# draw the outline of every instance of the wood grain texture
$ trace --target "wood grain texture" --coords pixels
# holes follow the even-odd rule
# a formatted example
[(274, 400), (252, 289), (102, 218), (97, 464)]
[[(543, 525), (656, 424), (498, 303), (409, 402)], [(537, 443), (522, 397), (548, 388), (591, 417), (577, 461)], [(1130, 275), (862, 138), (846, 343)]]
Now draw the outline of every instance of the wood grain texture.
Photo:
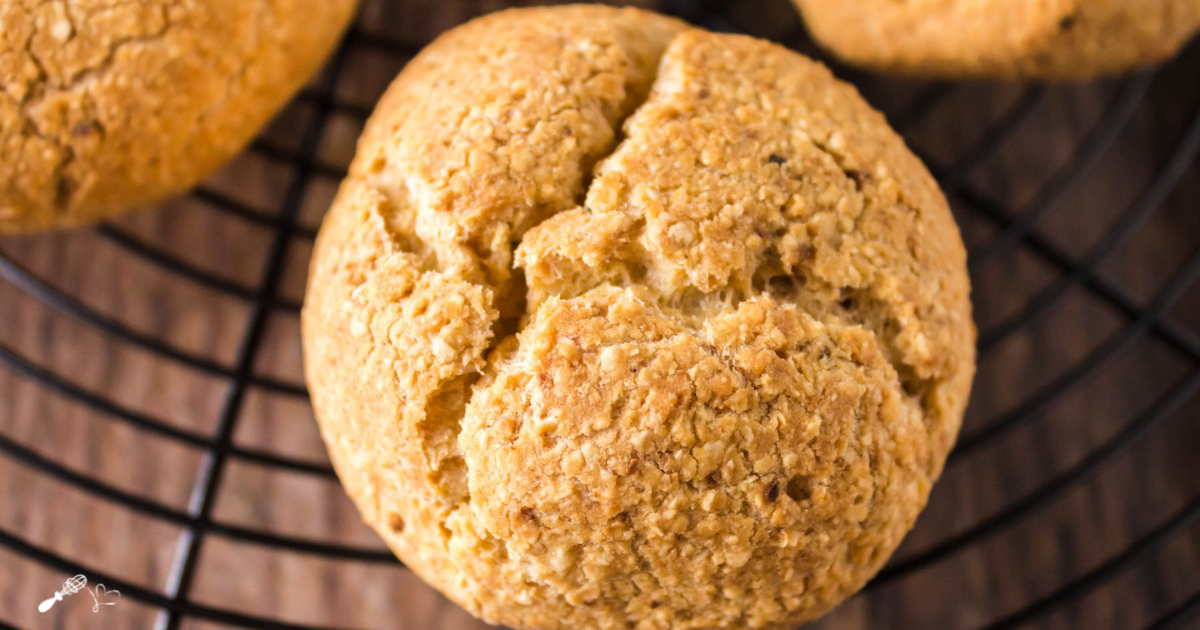
[[(1200, 494), (1200, 398), (1192, 396), (1159, 426), (1090, 476), (997, 533), (933, 566), (851, 600), (812, 627), (826, 629), (979, 628), (1046, 595), (1126, 548)], [(185, 511), (204, 450), (145, 432), (2, 365), (0, 384), (0, 530), (87, 567), (155, 591), (164, 588), (181, 528), (116, 505), (9, 457), (14, 448), (174, 511)], [(1019, 427), (952, 464), (897, 558), (919, 552), (1004, 510), (1109, 441), (1197, 367), (1196, 361), (1146, 332), (1025, 418)], [(193, 602), (292, 622), (350, 628), (483, 628), (399, 566), (299, 554), (213, 535), (202, 546)], [(89, 230), (0, 240), (0, 252), (100, 316), (199, 358), (230, 366), (238, 354), (251, 303), (186, 279), (122, 245), (109, 231)], [(203, 437), (213, 433), (231, 382), (164, 358), (53, 309), (6, 280), (0, 280), (0, 348), (94, 396)], [(1181, 58), (1158, 73), (1124, 130), (1091, 171), (1035, 224), (1039, 240), (1079, 260), (1136, 204), (1200, 111), (1200, 45), (1193, 44)], [(980, 254), (1003, 228), (972, 201), (982, 197), (1012, 218), (1031, 208), (1049, 181), (1076, 161), (1076, 152), (1124, 85), (1121, 79), (1047, 88), (992, 152), (972, 169), (953, 205), (972, 254)], [(311, 237), (352, 153), (362, 117), (405, 61), (403, 55), (362, 38), (348, 49), (334, 109), (320, 141), (318, 173), (305, 186), (300, 219), (306, 230), (291, 240), (281, 286), (254, 369), (257, 375), (299, 384), (301, 375), (297, 317)], [(1130, 325), (1129, 318), (1089, 290), (1072, 285), (1038, 317), (984, 353), (964, 433), (968, 437), (1026, 402)], [(232, 458), (225, 472), (213, 515), (218, 523), (380, 550), (335, 481)], [(249, 292), (259, 284), (273, 230), (190, 196), (123, 219), (109, 228)], [(1029, 628), (1140, 629), (1200, 590), (1200, 527), (1193, 527), (1105, 585), (1035, 620)], [(1185, 160), (1179, 181), (1094, 273), (1144, 306), (1153, 300), (1200, 244), (1200, 162)], [(157, 611), (127, 598), (94, 614), (90, 597), (80, 593), (41, 616), (35, 608), (69, 577), (0, 546), (0, 621), (22, 628), (151, 628)], [(903, 130), (911, 145), (942, 175), (962, 165), (983, 136), (1034, 88), (1021, 84), (969, 83), (951, 86), (926, 114)], [(270, 220), (278, 214), (295, 168), (272, 154), (293, 154), (315, 111), (313, 99), (300, 99), (279, 116), (261, 140), (269, 149), (249, 150), (202, 187), (235, 200)], [(235, 445), (319, 463), (326, 459), (306, 400), (252, 386), (240, 408)], [(977, 321), (985, 333), (1015, 314), (1064, 273), (1025, 242), (980, 265), (973, 274)], [(507, 3), (433, 0), (368, 0), (358, 27), (373, 36), (419, 46), (444, 29)], [(747, 0), (722, 4), (723, 25), (778, 40), (791, 37), (799, 25), (787, 0)], [(879, 79), (835, 65), (835, 72), (858, 83), (867, 99), (901, 123), (930, 84)], [(1200, 287), (1192, 287), (1169, 312), (1176, 325), (1194, 336), (1200, 329)], [(231, 627), (188, 619), (188, 629)], [(819, 54), (807, 41), (793, 40), (799, 49)]]

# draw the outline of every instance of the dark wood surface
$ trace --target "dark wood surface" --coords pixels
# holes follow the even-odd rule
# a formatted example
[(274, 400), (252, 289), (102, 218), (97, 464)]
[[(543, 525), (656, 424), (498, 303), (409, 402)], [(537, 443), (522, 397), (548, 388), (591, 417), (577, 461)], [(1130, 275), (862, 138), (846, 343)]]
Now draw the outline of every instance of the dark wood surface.
[[(1192, 395), (1159, 425), (1087, 477), (993, 535), (919, 572), (849, 601), (813, 627), (828, 629), (980, 628), (1057, 590), (1123, 550), (1200, 495), (1200, 398)], [(0, 240), (1, 253), (96, 314), (149, 339), (226, 366), (235, 364), (251, 313), (251, 302), (188, 280), (121, 244), (122, 235), (250, 292), (260, 283), (273, 235), (271, 228), (230, 215), (193, 196), (117, 220), (108, 228)], [(1136, 332), (1131, 341), (1074, 384), (1022, 418), (1020, 427), (953, 462), (897, 559), (919, 552), (1004, 510), (1102, 447), (1197, 367), (1196, 361), (1150, 333)], [(953, 205), (973, 255), (986, 250), (1003, 227), (978, 201), (1010, 218), (1029, 210), (1057, 174), (1067, 169), (1126, 81), (1110, 80), (1045, 88), (1013, 83), (968, 82), (951, 85), (933, 108), (901, 130), (939, 175), (956, 171), (1011, 109), (1032, 98), (1030, 109), (970, 171)], [(483, 628), (396, 565), (314, 557), (211, 535), (202, 546), (192, 602), (292, 622), (352, 628)], [(64, 314), (8, 281), (0, 281), (0, 347), (92, 396), (200, 435), (213, 434), (231, 382), (179, 364)], [(8, 444), (89, 480), (185, 512), (205, 451), (136, 428), (8, 368), (0, 369), (0, 437)], [(167, 582), (181, 532), (178, 526), (121, 507), (0, 452), (0, 530), (93, 570), (157, 591)], [(1193, 44), (1179, 60), (1158, 72), (1124, 129), (1090, 172), (1034, 225), (1037, 244), (1080, 262), (1131, 209), (1166, 162), (1200, 109), (1200, 46)], [(1038, 317), (983, 354), (964, 436), (972, 435), (1028, 401), (1132, 325), (1129, 317), (1093, 291), (1074, 285)], [(213, 516), (220, 523), (331, 542), (381, 549), (334, 481), (233, 459), (226, 465)], [(1191, 527), (1104, 585), (1032, 620), (1035, 628), (1143, 628), (1200, 590), (1200, 527)], [(1088, 273), (1145, 307), (1200, 245), (1200, 166), (1194, 158), (1182, 162), (1179, 181), (1114, 252)], [(69, 576), (0, 546), (0, 621), (22, 628), (151, 628), (157, 612), (129, 598), (93, 614), (90, 595), (77, 594), (43, 616), (35, 608)], [(349, 161), (362, 118), (405, 58), (361, 39), (348, 49), (336, 96), (343, 104), (326, 121), (318, 158), (334, 172)], [(973, 273), (977, 322), (985, 333), (1025, 307), (1038, 293), (1069, 273), (1025, 241), (978, 266)], [(319, 462), (326, 459), (306, 400), (251, 386), (240, 408), (234, 444)], [(288, 307), (300, 301), (311, 239), (302, 234), (290, 240), (277, 307), (273, 309), (254, 366), (255, 374), (295, 383), (302, 378), (296, 314)], [(441, 30), (505, 3), (426, 0), (367, 1), (359, 29), (418, 47)], [(277, 215), (296, 174), (293, 165), (252, 149), (203, 186), (270, 217)], [(927, 82), (882, 79), (834, 66), (897, 124), (906, 122), (915, 100), (933, 89)], [(727, 23), (773, 39), (794, 37), (798, 22), (785, 0), (726, 3)], [(315, 100), (301, 98), (278, 117), (262, 142), (291, 154), (314, 120)], [(314, 229), (338, 182), (321, 168), (303, 187), (301, 225)], [(1168, 311), (1172, 325), (1194, 339), (1200, 329), (1200, 288), (1193, 287)], [(223, 627), (188, 619), (188, 629)]]

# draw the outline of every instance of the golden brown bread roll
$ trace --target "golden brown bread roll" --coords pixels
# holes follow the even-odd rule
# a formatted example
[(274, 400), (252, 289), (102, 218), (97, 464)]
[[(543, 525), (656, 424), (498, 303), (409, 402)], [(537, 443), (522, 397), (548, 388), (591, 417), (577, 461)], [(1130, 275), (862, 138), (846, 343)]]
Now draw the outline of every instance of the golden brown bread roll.
[(356, 0), (277, 0), (269, 3), (234, 0), (103, 2), (95, 0), (20, 0), (0, 2), (0, 152), (0, 234), (87, 224), (188, 189), (243, 148), (263, 124), (302, 86), (328, 55), (353, 14)]
[(850, 63), (885, 71), (936, 77), (978, 76), (987, 77), (1030, 77), (1052, 79), (1079, 79), (1128, 70), (1170, 58), (1200, 29), (1200, 0), (794, 0), (816, 40)]
[(944, 198), (926, 169), (855, 91), (806, 58), (761, 40), (709, 33), (651, 13), (591, 6), (511, 10), (478, 19), (443, 35), (408, 65), (379, 103), (317, 241), (302, 318), (306, 377), (335, 469), (366, 520), (412, 570), (475, 615), (516, 628), (786, 628), (818, 616), (863, 586), (912, 527), (955, 439), (974, 370), (974, 340), (964, 248)]

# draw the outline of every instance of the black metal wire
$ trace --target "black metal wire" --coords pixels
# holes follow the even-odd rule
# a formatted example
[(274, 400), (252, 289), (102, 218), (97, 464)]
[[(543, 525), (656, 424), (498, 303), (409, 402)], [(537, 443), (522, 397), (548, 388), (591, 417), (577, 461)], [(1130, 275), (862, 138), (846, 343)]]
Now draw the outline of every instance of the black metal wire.
[(1028, 397), (1025, 401), (979, 430), (961, 439), (950, 457), (950, 463), (961, 461), (968, 455), (1029, 421), (1041, 409), (1096, 371), (1109, 360), (1126, 350), (1158, 321), (1183, 295), (1192, 285), (1200, 269), (1200, 251), (1193, 257), (1160, 294), (1153, 304), (1135, 320), (1092, 351), (1083, 359)]
[[(1060, 248), (1036, 233), (1031, 233), (1022, 239), (1028, 250), (1063, 273), (1079, 275), (1080, 285), (1091, 294), (1099, 298), (1128, 318), (1138, 318), (1144, 309), (1123, 289), (1102, 277), (1093, 269), (1085, 268)], [(1200, 335), (1170, 320), (1154, 322), (1150, 328), (1156, 338), (1195, 360), (1200, 360)], [(975, 194), (963, 192), (960, 196), (967, 200), (980, 216), (1002, 228), (1012, 224), (1012, 219), (993, 202)]]
[(914, 127), (923, 120), (939, 105), (948, 97), (953, 90), (953, 84), (948, 82), (940, 81), (934, 83), (922, 90), (904, 110), (890, 117), (889, 123), (901, 134)]
[(260, 449), (231, 445), (228, 452), (232, 457), (261, 465), (268, 468), (276, 468), (302, 474), (312, 475), (330, 480), (336, 480), (336, 475), (332, 467), (326, 463), (281, 455)]
[(203, 519), (165, 505), (129, 493), (97, 479), (71, 470), (0, 434), (0, 453), (19, 463), (96, 497), (138, 513), (193, 530), (219, 534), (229, 539), (313, 555), (345, 560), (356, 560), (394, 564), (399, 562), (391, 553), (381, 549), (332, 543), (262, 531)]
[(407, 59), (413, 57), (425, 46), (425, 42), (417, 43), (398, 41), (391, 38), (364, 30), (359, 26), (354, 26), (347, 37), (346, 46), (351, 47), (361, 46), (375, 49), (403, 59)]
[[(1071, 368), (1041, 388), (1016, 407), (969, 436), (962, 437), (951, 456), (951, 462), (961, 459), (966, 455), (1027, 421), (1041, 408), (1058, 397), (1136, 341), (1168, 310), (1190, 285), (1190, 280), (1182, 286), (1173, 283), (1163, 293), (1164, 299), (1142, 312), (1133, 323), (1111, 337)], [(1200, 110), (1198, 110), (1191, 126), (1160, 174), (1128, 212), (1111, 228), (1105, 238), (1085, 258), (1084, 266), (1093, 268), (1130, 237), (1157, 207), (1174, 186), (1200, 150)], [(1071, 272), (1029, 302), (1033, 306), (1029, 313), (1040, 313), (1069, 287), (1082, 282), (1082, 273)], [(994, 346), (986, 344), (987, 334), (980, 338), (981, 355)]]
[[(1009, 526), (1033, 510), (1043, 505), (1063, 491), (1093, 474), (1119, 454), (1130, 448), (1151, 429), (1169, 417), (1193, 396), (1200, 385), (1200, 369), (1196, 369), (1176, 387), (1153, 404), (1142, 414), (1100, 448), (1093, 451), (1077, 464), (1013, 503), (1005, 510), (981, 522), (964, 533), (953, 535), (930, 549), (910, 557), (897, 560), (883, 570), (871, 584), (871, 588), (876, 588), (941, 560)], [(1134, 326), (1145, 326), (1144, 322), (1158, 316), (1185, 292), (1200, 274), (1200, 247), (1162, 294), (1144, 320), (1137, 322)], [(956, 449), (951, 461), (961, 460), (960, 450)]]
[(247, 301), (251, 301), (256, 297), (253, 289), (195, 267), (166, 252), (161, 251), (110, 225), (101, 225), (96, 228), (96, 232), (114, 244), (179, 276), (214, 291)]
[(205, 448), (211, 447), (211, 442), (203, 435), (175, 427), (168, 423), (125, 408), (103, 397), (88, 391), (29, 361), (6, 346), (0, 343), (0, 361), (13, 372), (31, 379), (69, 399), (146, 431), (191, 446)]
[(981, 630), (1008, 630), (1019, 627), (1056, 607), (1082, 596), (1114, 578), (1140, 559), (1165, 544), (1176, 534), (1193, 525), (1200, 516), (1200, 498), (1196, 498), (1173, 517), (1120, 553), (1098, 567), (1018, 611), (986, 626)]
[(103, 583), (111, 589), (120, 591), (123, 596), (177, 614), (239, 627), (272, 630), (337, 630), (336, 628), (290, 623), (264, 617), (240, 613), (193, 603), (172, 598), (119, 578), (90, 566), (69, 560), (45, 548), (33, 544), (0, 527), (0, 546), (40, 564), (68, 575), (84, 574), (94, 581)]
[(1045, 87), (1039, 85), (1025, 90), (1015, 103), (1000, 120), (984, 133), (974, 146), (957, 159), (953, 170), (937, 177), (945, 196), (952, 198), (965, 186), (970, 175), (1001, 149), (1005, 140), (1045, 102), (1047, 94)]
[[(103, 315), (67, 295), (40, 278), (34, 275), (10, 258), (0, 255), (0, 276), (27, 294), (55, 310), (82, 322), (115, 339), (123, 341), (166, 359), (210, 375), (231, 379), (237, 376), (233, 369), (203, 356), (177, 348), (167, 343), (131, 329), (119, 322)], [(299, 384), (289, 383), (268, 377), (249, 375), (247, 381), (249, 385), (269, 391), (299, 397), (307, 397), (307, 389)]]
[(208, 374), (228, 378), (233, 376), (232, 370), (208, 358), (179, 349), (132, 330), (117, 321), (102, 315), (65, 294), (31, 273), (22, 266), (5, 256), (0, 256), (0, 276), (22, 291), (58, 312), (72, 317), (111, 337), (131, 344), (172, 361)]
[(973, 270), (989, 262), (1021, 241), (1045, 215), (1067, 196), (1097, 164), (1131, 119), (1152, 83), (1156, 73), (1148, 70), (1125, 82), (1124, 86), (1099, 123), (1081, 145), (1065, 169), (1046, 187), (1040, 193), (1029, 209), (989, 241), (985, 247), (972, 252), (968, 259), (969, 267)]
[[(0, 453), (38, 472), (123, 508), (184, 528), (174, 569), (163, 594), (149, 590), (68, 560), (0, 528), (0, 546), (66, 574), (85, 573), (162, 612), (159, 628), (176, 629), (185, 618), (198, 618), (241, 627), (298, 629), (315, 628), (191, 603), (189, 596), (205, 538), (210, 535), (266, 547), (356, 562), (398, 563), (387, 550), (331, 543), (262, 531), (212, 520), (212, 512), (229, 457), (270, 468), (334, 479), (333, 470), (323, 462), (311, 462), (235, 445), (233, 437), (247, 391), (254, 388), (290, 396), (307, 396), (304, 386), (253, 374), (253, 365), (272, 312), (296, 313), (300, 305), (275, 295), (291, 241), (314, 239), (316, 230), (297, 223), (305, 188), (313, 177), (341, 180), (346, 169), (320, 161), (316, 150), (331, 113), (363, 120), (369, 108), (340, 101), (333, 95), (339, 68), (349, 48), (364, 47), (407, 59), (421, 47), (355, 28), (339, 49), (318, 89), (304, 91), (297, 99), (314, 109), (297, 153), (257, 139), (249, 150), (295, 170), (278, 214), (262, 211), (203, 186), (190, 194), (204, 206), (274, 232), (258, 287), (246, 286), (197, 267), (109, 225), (98, 229), (100, 236), (136, 256), (210, 290), (250, 303), (251, 311), (234, 366), (228, 366), (137, 332), (75, 300), (7, 257), (0, 254), (0, 277), (58, 312), (159, 357), (229, 382), (216, 432), (210, 437), (126, 408), (42, 368), (8, 347), (0, 345), (0, 364), (62, 396), (138, 429), (202, 451), (205, 455), (187, 511), (143, 498), (68, 468), (0, 434)], [(1200, 364), (1200, 336), (1165, 316), (1200, 273), (1200, 249), (1192, 255), (1150, 305), (1144, 306), (1096, 272), (1097, 265), (1122, 246), (1173, 190), (1200, 148), (1200, 111), (1153, 181), (1082, 259), (1075, 259), (1035, 232), (1038, 222), (1077, 186), (1122, 132), (1155, 78), (1150, 72), (1128, 79), (1065, 167), (1037, 192), (1028, 210), (1014, 215), (968, 186), (971, 174), (987, 161), (1044, 100), (1044, 88), (1027, 88), (1010, 108), (938, 179), (947, 193), (999, 228), (997, 235), (972, 255), (972, 270), (994, 262), (1004, 252), (1021, 245), (1058, 269), (1062, 278), (1027, 302), (1020, 312), (981, 335), (981, 356), (1013, 333), (1030, 325), (1072, 287), (1081, 286), (1129, 319), (1125, 327), (1053, 381), (973, 435), (964, 437), (950, 461), (955, 462), (1029, 421), (1043, 408), (1148, 332)], [(1199, 367), (1082, 460), (985, 520), (916, 554), (894, 561), (867, 587), (870, 591), (926, 568), (1005, 529), (1093, 475), (1174, 414), (1200, 391)], [(1199, 497), (1165, 523), (1100, 566), (985, 628), (991, 630), (1014, 628), (1092, 591), (1191, 525), (1200, 513)], [(950, 96), (953, 84), (935, 83), (925, 87), (892, 121), (902, 131), (918, 124)], [(723, 15), (718, 0), (674, 0), (670, 4), (677, 14), (717, 30), (741, 30)], [(1151, 630), (1177, 628), (1200, 612), (1199, 592), (1155, 622)], [(786, 38), (794, 46), (797, 30)]]
[(1046, 310), (1071, 288), (1081, 284), (1085, 270), (1094, 269), (1107, 257), (1127, 243), (1172, 191), (1195, 160), (1200, 148), (1200, 109), (1197, 109), (1184, 136), (1148, 186), (1117, 222), (1112, 225), (1103, 237), (1070, 272), (1039, 293), (1016, 315), (980, 335), (979, 346), (982, 354), (994, 347), (1008, 335), (1026, 325)]
[(1162, 617), (1146, 630), (1177, 630), (1196, 618), (1200, 613), (1200, 590), (1189, 599)]
[(346, 169), (322, 162), (311, 156), (306, 156), (295, 154), (260, 139), (252, 143), (249, 148), (256, 153), (273, 160), (289, 165), (303, 167), (313, 175), (324, 177), (328, 179), (340, 181), (346, 174)]
[(1167, 419), (1200, 391), (1200, 369), (1157, 401), (1146, 411), (1115, 436), (1075, 465), (1011, 504), (1003, 511), (978, 523), (968, 531), (951, 536), (927, 550), (899, 559), (883, 569), (865, 590), (873, 590), (938, 562), (1009, 527), (1033, 511), (1047, 504), (1064, 491), (1098, 472), (1106, 464), (1133, 446), (1153, 429)]
[[(309, 91), (304, 91), (296, 97), (296, 102), (302, 102), (315, 103), (327, 107), (330, 111), (362, 121), (368, 118), (371, 112), (371, 108), (365, 106), (347, 103), (335, 99), (321, 94)], [(353, 44), (355, 40), (350, 40), (346, 44)]]
[[(203, 525), (209, 524), (223, 476), (226, 462), (249, 383), (258, 349), (262, 342), (271, 313), (271, 305), (281, 278), (291, 240), (291, 231), (298, 219), (308, 180), (309, 171), (302, 165), (297, 170), (284, 198), (280, 214), (281, 220), (270, 248), (254, 304), (238, 355), (235, 381), (231, 384), (217, 427), (214, 447), (202, 461), (189, 507), (189, 513)], [(177, 555), (165, 592), (172, 599), (186, 602), (192, 587), (207, 527), (189, 527), (181, 537)], [(331, 108), (318, 102), (301, 143), (301, 155), (313, 156), (316, 152)], [(332, 95), (345, 54), (346, 46), (342, 44), (332, 57), (320, 88), (321, 94)], [(158, 627), (163, 630), (176, 630), (184, 619), (178, 611), (172, 610), (159, 618)]]
[[(212, 190), (202, 185), (191, 191), (190, 197), (202, 202), (205, 207), (239, 218), (256, 225), (273, 229), (277, 229), (280, 224), (279, 218), (253, 208), (222, 193)], [(303, 236), (310, 238), (315, 238), (315, 231), (310, 231)], [(298, 227), (295, 231), (299, 234), (302, 230)]]
[[(109, 241), (125, 250), (183, 278), (213, 291), (245, 301), (252, 302), (257, 298), (253, 288), (226, 279), (197, 267), (171, 254), (151, 246), (111, 225), (101, 225), (96, 228), (96, 232)], [(298, 314), (300, 310), (299, 302), (292, 300), (272, 298), (270, 306), (288, 312)]]
[[(214, 446), (213, 441), (204, 435), (176, 427), (165, 420), (154, 418), (127, 408), (69, 382), (58, 375), (36, 365), (6, 346), (0, 343), (0, 362), (15, 373), (30, 379), (70, 400), (84, 405), (136, 428), (189, 446), (210, 449)], [(232, 456), (269, 467), (279, 468), (334, 479), (335, 475), (331, 467), (322, 462), (308, 461), (249, 448), (234, 446), (230, 448)]]

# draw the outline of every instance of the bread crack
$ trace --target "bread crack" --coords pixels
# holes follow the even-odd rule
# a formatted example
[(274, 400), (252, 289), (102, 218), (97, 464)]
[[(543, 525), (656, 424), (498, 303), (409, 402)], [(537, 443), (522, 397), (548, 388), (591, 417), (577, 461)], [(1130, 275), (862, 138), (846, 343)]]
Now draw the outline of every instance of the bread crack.
[[(513, 354), (519, 346), (517, 335), (532, 314), (526, 299), (525, 271), (513, 264), (513, 253), (528, 231), (587, 197), (597, 164), (609, 157), (623, 141), (622, 124), (647, 100), (665, 41), (651, 59), (620, 48), (630, 44), (617, 38), (585, 53), (593, 56), (585, 73), (564, 83), (570, 95), (530, 126), (500, 129), (512, 117), (519, 118), (524, 113), (499, 114), (480, 105), (469, 105), (447, 119), (420, 128), (405, 126), (408, 118), (421, 116), (421, 104), (415, 102), (395, 121), (375, 115), (364, 133), (365, 139), (382, 128), (393, 146), (419, 136), (432, 125), (445, 124), (442, 146), (426, 145), (425, 151), (444, 151), (435, 163), (398, 159), (390, 148), (365, 157), (361, 150), (348, 177), (378, 202), (370, 206), (379, 236), (406, 257), (418, 279), (437, 276), (458, 278), (483, 292), (493, 313), (490, 328), (473, 333), (487, 340), (476, 349), (451, 346), (443, 351), (447, 358), (478, 351), (480, 360), (467, 360), (464, 368), (444, 371), (424, 399), (416, 424), (431, 486), (437, 489), (442, 517), (439, 528), (445, 542), (454, 536), (453, 514), (470, 504), (469, 465), (459, 445), (462, 423), (479, 386), (495, 376), (498, 361)], [(521, 86), (505, 85), (494, 95), (496, 102), (516, 108), (540, 106)], [(497, 169), (481, 173), (469, 156), (478, 146), (487, 146), (493, 154), (506, 156)], [(545, 190), (527, 185), (552, 158), (556, 177), (561, 173), (576, 173), (575, 179), (553, 181)], [(460, 179), (485, 189), (482, 194), (456, 192)], [(423, 61), (419, 56), (405, 72), (418, 74)], [(619, 102), (609, 96), (615, 86), (623, 90)], [(487, 134), (476, 131), (480, 125), (493, 127)], [(569, 67), (574, 58), (559, 61)]]
[[(110, 43), (104, 56), (99, 62), (61, 76), (57, 76), (47, 70), (48, 65), (33, 52), (31, 46), (27, 50), (43, 72), (43, 79), (48, 85), (39, 98), (31, 100), (37, 101), (51, 93), (72, 92), (86, 82), (104, 74), (110, 69), (119, 51), (126, 46), (151, 43), (161, 40), (172, 26), (167, 3), (158, 5), (161, 24), (155, 31), (142, 35), (118, 38)], [(70, 3), (65, 13), (66, 19), (70, 21)], [(74, 23), (70, 22), (72, 32), (76, 31)]]
[[(925, 396), (936, 387), (937, 379), (921, 377), (916, 367), (904, 359), (905, 354), (896, 341), (900, 333), (894, 311), (895, 305), (879, 297), (872, 286), (861, 289), (853, 289), (849, 287), (832, 287), (844, 293), (851, 289), (850, 305), (839, 304), (843, 315), (872, 332), (886, 359), (897, 373), (901, 389), (910, 397), (918, 401), (923, 411), (928, 413), (930, 408)], [(859, 170), (847, 165), (844, 157), (830, 147), (829, 143), (810, 136), (813, 146), (833, 161), (841, 171), (846, 180), (852, 183), (857, 194), (865, 195), (864, 184), (870, 177)], [(865, 209), (854, 216), (852, 233), (861, 232), (861, 223), (865, 214)], [(914, 216), (919, 213), (915, 207), (905, 204), (903, 209)], [(870, 303), (875, 308), (863, 308)]]
[(461, 425), (473, 384), (479, 379), (479, 373), (474, 372), (461, 375), (444, 382), (428, 400), (422, 420), (418, 423), (429, 468), (430, 481), (452, 505), (470, 502), (470, 493), (467, 483), (467, 466), (458, 439), (461, 429)]
[[(58, 154), (56, 163), (52, 166), (50, 179), (53, 183), (53, 192), (49, 199), (55, 210), (61, 213), (69, 211), (80, 185), (69, 173), (68, 168), (76, 157), (75, 130), (70, 130), (70, 135), (51, 133), (42, 129), (43, 118), (38, 111), (46, 99), (75, 91), (107, 73), (120, 49), (129, 45), (159, 41), (171, 26), (166, 4), (160, 6), (162, 27), (146, 35), (119, 38), (110, 43), (103, 58), (97, 63), (72, 73), (60, 74), (52, 71), (49, 61), (41, 57), (35, 47), (36, 39), (46, 35), (38, 26), (38, 11), (44, 7), (51, 6), (52, 2), (44, 1), (29, 9), (33, 12), (29, 17), (35, 25), (23, 46), (23, 52), (36, 69), (36, 75), (21, 95), (18, 110), (22, 118), (21, 133), (28, 134), (52, 145)], [(75, 7), (73, 2), (63, 2), (60, 18), (64, 21), (55, 23), (54, 29), (61, 23), (65, 32), (52, 34), (56, 39), (65, 38), (65, 42), (77, 36), (78, 23), (72, 16)], [(103, 140), (103, 132), (95, 136)]]

